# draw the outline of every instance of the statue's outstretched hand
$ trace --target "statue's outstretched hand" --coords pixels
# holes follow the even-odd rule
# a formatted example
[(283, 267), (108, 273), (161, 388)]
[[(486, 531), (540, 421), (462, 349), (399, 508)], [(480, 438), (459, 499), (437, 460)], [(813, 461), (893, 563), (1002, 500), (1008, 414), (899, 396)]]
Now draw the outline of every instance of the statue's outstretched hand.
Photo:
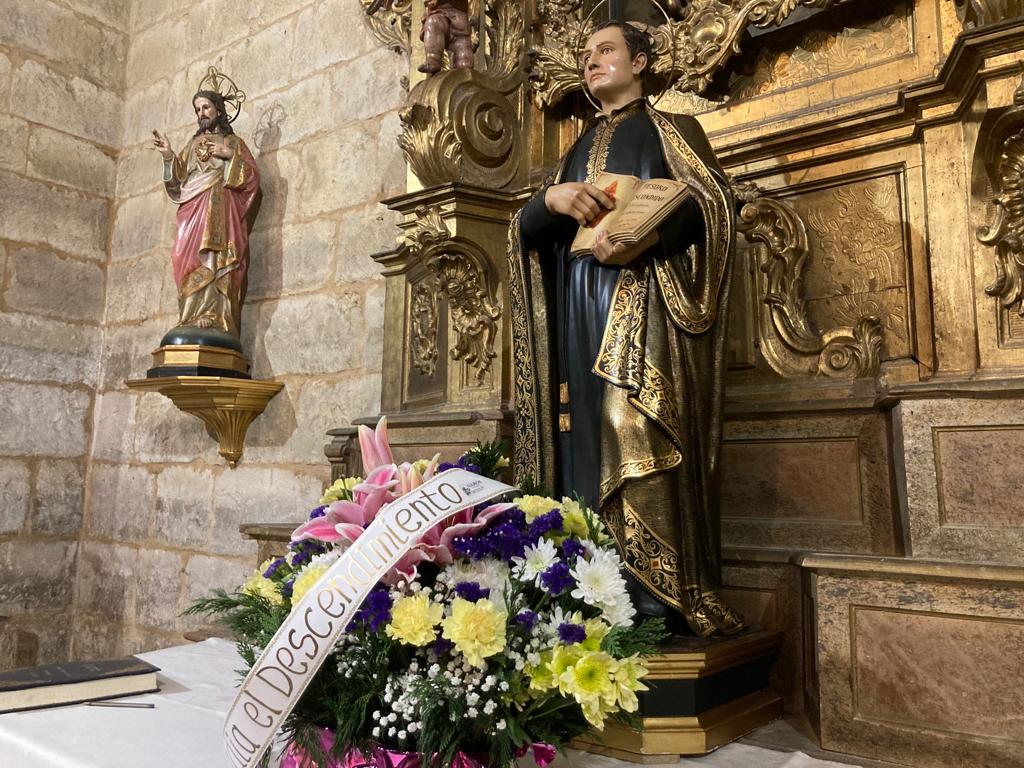
[(615, 206), (614, 200), (603, 191), (592, 184), (583, 182), (569, 182), (550, 186), (545, 193), (544, 201), (549, 213), (572, 216), (580, 225), (586, 224), (604, 210), (612, 210)]
[(153, 148), (157, 150), (165, 161), (170, 161), (174, 158), (174, 153), (169, 141), (166, 136), (154, 129), (152, 131), (153, 139), (152, 144)]
[(657, 231), (652, 232), (643, 240), (635, 246), (628, 248), (619, 243), (614, 245), (608, 238), (606, 230), (600, 230), (596, 236), (593, 248), (594, 257), (602, 264), (610, 266), (621, 266), (629, 263), (646, 250), (658, 242), (658, 235)]

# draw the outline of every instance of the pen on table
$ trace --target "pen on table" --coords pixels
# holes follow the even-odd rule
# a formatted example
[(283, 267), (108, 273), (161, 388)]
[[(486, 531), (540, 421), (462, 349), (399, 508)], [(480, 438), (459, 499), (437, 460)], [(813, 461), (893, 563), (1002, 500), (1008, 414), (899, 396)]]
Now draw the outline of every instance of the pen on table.
[(155, 704), (153, 703), (125, 702), (101, 701), (86, 702), (86, 706), (112, 707), (129, 708), (146, 708), (150, 709), (155, 708)]

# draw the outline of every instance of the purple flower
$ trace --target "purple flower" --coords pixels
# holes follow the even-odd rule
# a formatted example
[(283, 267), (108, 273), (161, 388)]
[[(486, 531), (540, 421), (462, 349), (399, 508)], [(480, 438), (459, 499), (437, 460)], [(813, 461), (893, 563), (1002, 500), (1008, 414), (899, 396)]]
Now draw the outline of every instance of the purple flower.
[(538, 614), (531, 610), (525, 609), (515, 616), (515, 621), (524, 627), (527, 631), (531, 631), (539, 620)]
[(585, 626), (568, 622), (562, 622), (557, 629), (558, 636), (561, 641), (567, 644), (583, 643), (586, 638)]
[(579, 540), (575, 538), (569, 537), (564, 540), (561, 546), (564, 559), (571, 563), (585, 552), (585, 548)]
[(454, 464), (449, 462), (441, 462), (438, 467), (438, 473), (446, 471), (458, 467)]
[(321, 505), (312, 510), (309, 516), (310, 520), (322, 517), (326, 514), (327, 505)]
[(556, 596), (567, 590), (573, 583), (569, 567), (564, 561), (557, 561), (547, 568), (541, 575), (541, 586), (551, 594)]
[(480, 474), (480, 467), (477, 465), (469, 463), (466, 453), (457, 460), (458, 467), (473, 473)]
[(440, 657), (449, 652), (454, 648), (454, 643), (442, 637), (438, 637), (433, 644), (433, 649), (436, 655)]
[(271, 579), (285, 563), (286, 561), (284, 557), (278, 557), (271, 563), (263, 573), (264, 578)]
[(360, 624), (364, 624), (373, 632), (377, 632), (391, 617), (390, 612), (393, 602), (387, 587), (378, 587), (371, 591), (359, 609), (354, 613), (349, 628), (349, 632)]
[(499, 518), (500, 522), (510, 524), (521, 530), (526, 529), (526, 517), (524, 512), (517, 507), (513, 507), (503, 513)]
[(284, 582), (281, 588), (281, 593), (283, 597), (290, 599), (292, 595), (294, 583), (294, 576)]
[(561, 530), (563, 525), (563, 517), (561, 512), (557, 509), (552, 509), (551, 511), (535, 518), (529, 527), (527, 534), (528, 539), (534, 542), (550, 531)]
[(455, 590), (457, 596), (470, 602), (475, 602), (488, 597), (490, 590), (484, 589), (476, 582), (464, 582), (456, 585)]

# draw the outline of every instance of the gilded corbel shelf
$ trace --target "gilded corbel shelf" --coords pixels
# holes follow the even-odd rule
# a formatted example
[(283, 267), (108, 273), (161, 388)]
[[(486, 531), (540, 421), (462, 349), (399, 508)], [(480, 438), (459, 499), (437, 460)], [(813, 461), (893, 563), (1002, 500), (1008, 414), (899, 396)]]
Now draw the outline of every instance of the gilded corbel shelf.
[(129, 388), (157, 392), (169, 398), (177, 408), (200, 418), (213, 432), (219, 443), (219, 452), (227, 461), (231, 468), (235, 468), (243, 452), (245, 435), (250, 424), (262, 413), (269, 402), (283, 387), (283, 383), (217, 376), (169, 376), (126, 381)]

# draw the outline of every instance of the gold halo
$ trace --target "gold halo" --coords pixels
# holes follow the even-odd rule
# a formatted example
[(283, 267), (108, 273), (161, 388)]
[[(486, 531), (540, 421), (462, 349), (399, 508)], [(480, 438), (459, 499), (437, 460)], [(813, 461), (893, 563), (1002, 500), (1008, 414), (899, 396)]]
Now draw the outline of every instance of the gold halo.
[[(197, 87), (196, 91), (207, 90), (219, 93), (224, 100), (226, 108), (233, 108), (233, 115), (226, 115), (228, 124), (233, 123), (240, 113), (242, 104), (246, 99), (246, 93), (238, 88), (231, 78), (218, 70), (211, 65)], [(223, 86), (228, 85), (227, 89)]]
[[(609, 4), (609, 0), (600, 0), (592, 9), (582, 21), (574, 50), (577, 67), (577, 74), (578, 82), (586, 98), (598, 111), (602, 109), (590, 93), (586, 85), (582, 69), (579, 64), (580, 58), (579, 54), (588, 26), (594, 15), (601, 7)], [(671, 33), (671, 21), (666, 10), (656, 0), (650, 0), (651, 4), (657, 8), (664, 17), (671, 41), (671, 53), (669, 75), (666, 79), (666, 85), (652, 102), (649, 93), (644, 97), (652, 107), (658, 103), (670, 87), (671, 79), (671, 72), (675, 70), (676, 52), (676, 39)], [(653, 46), (653, 35), (645, 29), (643, 31), (650, 36)], [(648, 67), (653, 67), (653, 61), (648, 61)], [(621, 19), (622, 23), (632, 23), (627, 20)]]

